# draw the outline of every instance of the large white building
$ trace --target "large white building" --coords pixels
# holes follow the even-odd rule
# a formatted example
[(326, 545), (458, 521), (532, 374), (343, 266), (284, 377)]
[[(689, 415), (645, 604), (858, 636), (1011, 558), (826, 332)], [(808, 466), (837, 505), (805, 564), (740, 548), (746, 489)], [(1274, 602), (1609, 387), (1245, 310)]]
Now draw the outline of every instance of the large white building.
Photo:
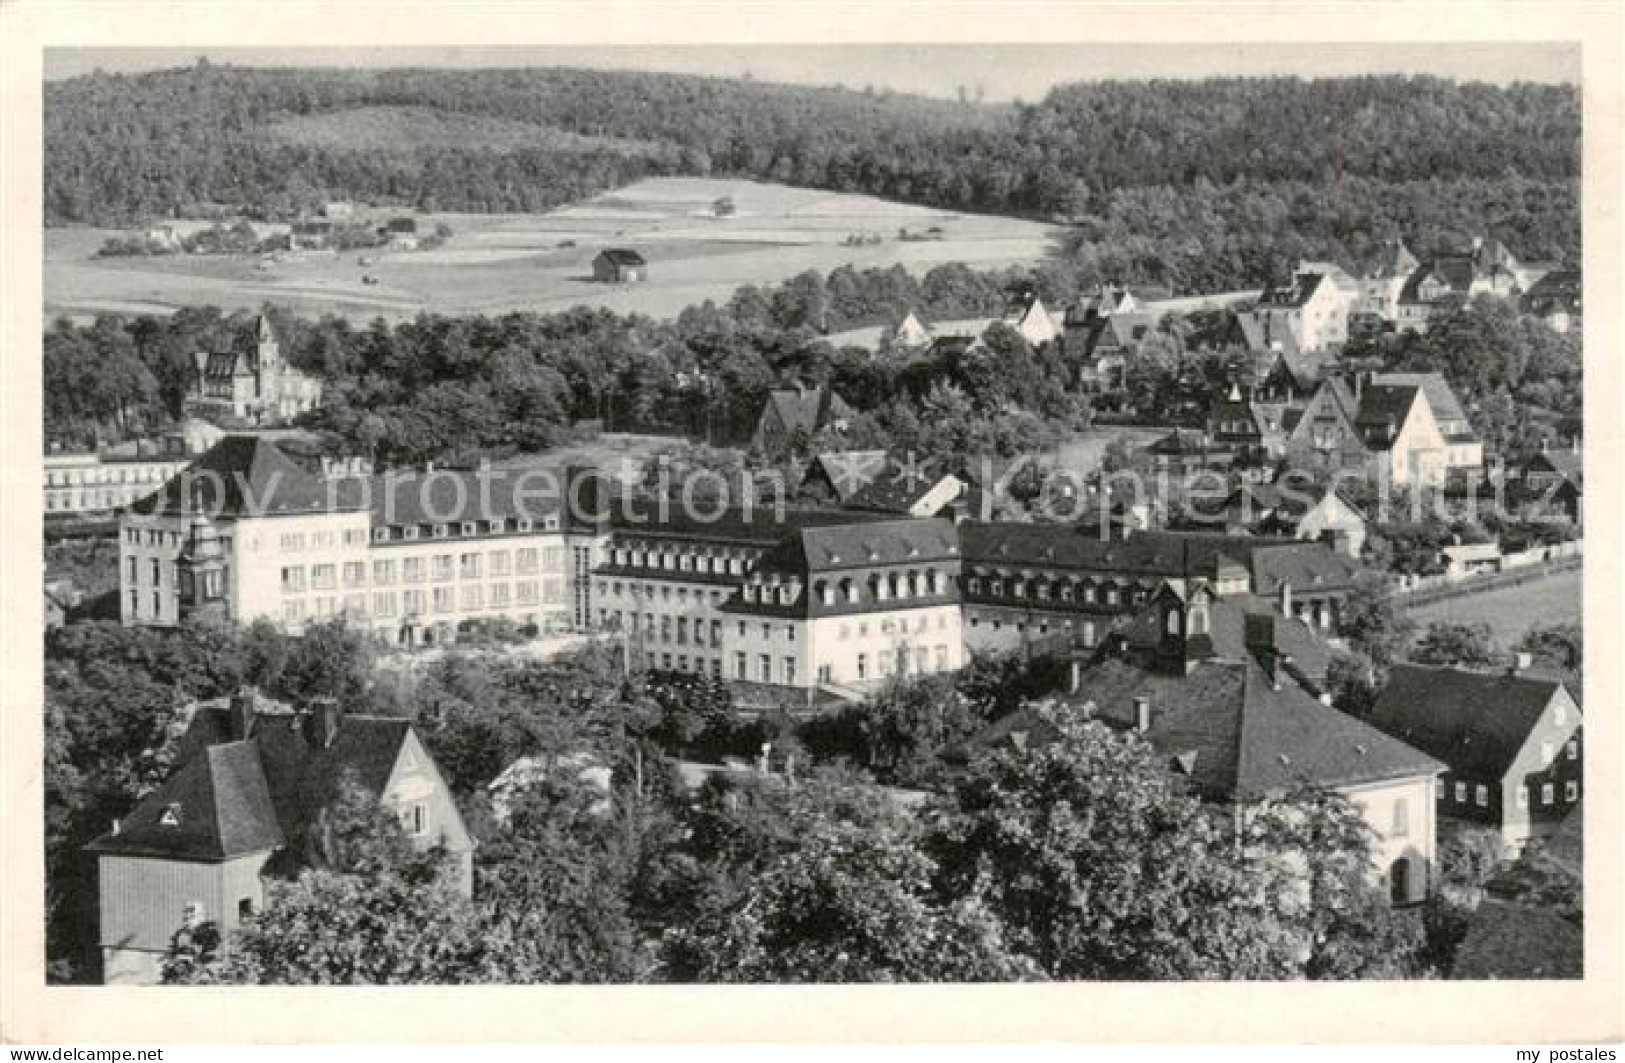
[(267, 617), (291, 631), (341, 614), (392, 641), (412, 645), (448, 640), (462, 627), (501, 617), (540, 627), (589, 624), (590, 586), (575, 576), (595, 564), (605, 536), (592, 527), (566, 520), (565, 479), (549, 471), (437, 471), (379, 476), (313, 474), (263, 439), (229, 436), (161, 490), (127, 509), (120, 521), (120, 598), (123, 623), (168, 626), (194, 615), (212, 615), (243, 625)]

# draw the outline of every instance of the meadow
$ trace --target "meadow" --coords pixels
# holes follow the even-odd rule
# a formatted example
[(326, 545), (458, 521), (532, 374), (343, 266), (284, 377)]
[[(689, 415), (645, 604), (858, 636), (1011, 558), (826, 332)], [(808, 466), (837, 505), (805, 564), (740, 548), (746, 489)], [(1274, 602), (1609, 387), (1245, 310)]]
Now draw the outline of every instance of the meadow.
[[(656, 177), (544, 214), (419, 214), (420, 233), (443, 221), (455, 234), (441, 246), (422, 251), (306, 252), (275, 262), (251, 255), (97, 258), (96, 251), (114, 231), (82, 227), (48, 229), (45, 234), (45, 316), (104, 312), (165, 313), (191, 304), (253, 309), (270, 302), (302, 313), (402, 319), (423, 312), (494, 314), (518, 310), (553, 311), (584, 305), (665, 318), (708, 299), (724, 301), (741, 285), (776, 283), (809, 269), (826, 272), (846, 263), (862, 267), (900, 264), (918, 275), (948, 261), (986, 267), (1037, 262), (1050, 254), (1059, 229), (1040, 223), (905, 205), (868, 196), (832, 193), (742, 180)], [(609, 245), (635, 248), (649, 261), (649, 280), (628, 286), (593, 282), (592, 257)], [(712, 205), (724, 196), (733, 199), (734, 213), (719, 218)], [(859, 247), (846, 243), (854, 235), (871, 240)]]
[(1497, 643), (1508, 648), (1532, 627), (1582, 622), (1583, 569), (1573, 569), (1542, 579), (1502, 589), (1450, 599), (1410, 609), (1409, 614), (1421, 630), (1431, 623), (1462, 624), (1488, 623)]

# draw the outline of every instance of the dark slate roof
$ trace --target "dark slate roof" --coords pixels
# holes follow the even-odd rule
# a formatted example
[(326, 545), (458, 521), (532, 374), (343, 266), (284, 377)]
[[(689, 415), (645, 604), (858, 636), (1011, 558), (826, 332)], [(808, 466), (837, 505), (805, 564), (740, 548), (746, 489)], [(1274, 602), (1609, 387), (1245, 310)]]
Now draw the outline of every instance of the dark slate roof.
[(1523, 296), (1523, 307), (1526, 312), (1544, 315), (1560, 310), (1575, 314), (1581, 310), (1583, 292), (1583, 279), (1580, 269), (1565, 268), (1552, 270), (1535, 282)]
[(252, 375), (255, 370), (252, 357), (249, 353), (236, 351), (208, 353), (204, 368), (205, 377), (219, 379), (228, 379), (238, 375)]
[[(1291, 658), (1291, 667), (1298, 679), (1312, 688), (1311, 693), (1317, 696), (1321, 693), (1331, 658), (1331, 647), (1302, 620), (1281, 615), (1276, 611), (1274, 602), (1255, 595), (1229, 595), (1211, 598), (1208, 608), (1209, 619), (1208, 642), (1212, 657), (1230, 660), (1247, 659), (1246, 632), (1249, 616), (1269, 617), (1275, 648)], [(1155, 608), (1147, 607), (1134, 615), (1120, 630), (1131, 646), (1142, 652), (1154, 651), (1162, 635), (1158, 612)]]
[(1337, 552), (1323, 542), (1263, 540), (1249, 554), (1253, 591), (1261, 595), (1276, 595), (1284, 584), (1289, 584), (1293, 591), (1308, 594), (1351, 588), (1362, 567), (1355, 560)]
[(906, 514), (949, 475), (909, 475), (899, 472), (893, 475), (881, 476), (847, 499), (844, 504), (851, 509), (894, 514)]
[(1307, 786), (1337, 788), (1438, 773), (1444, 767), (1429, 757), (1320, 702), (1286, 674), (1277, 688), (1257, 660), (1206, 659), (1187, 673), (1161, 672), (1125, 657), (1104, 654), (1082, 673), (1079, 689), (1065, 700), (1069, 708), (1123, 729), (1135, 727), (1135, 698), (1147, 698), (1153, 719), (1146, 737), (1199, 794), (1217, 800), (1249, 801)]
[(765, 504), (747, 509), (740, 507), (726, 509), (712, 516), (712, 511), (699, 507), (693, 512), (675, 502), (669, 504), (663, 517), (655, 501), (639, 499), (630, 506), (619, 500), (613, 508), (612, 525), (618, 538), (632, 540), (640, 538), (675, 538), (684, 540), (744, 545), (771, 546), (803, 528), (833, 525), (850, 525), (887, 520), (885, 515), (838, 509), (804, 508), (779, 508)]
[(1388, 682), (1377, 699), (1370, 718), (1372, 724), (1446, 762), (1454, 772), (1474, 779), (1502, 779), (1562, 683), (1558, 680), (1405, 664), (1393, 666)]
[(947, 520), (910, 518), (802, 528), (791, 534), (761, 558), (758, 568), (764, 571), (787, 572), (805, 576), (882, 565), (905, 565), (958, 559), (960, 554), (959, 540), (953, 523)]
[(603, 249), (599, 256), (618, 266), (639, 266), (647, 264), (645, 259), (640, 253), (633, 249), (612, 247)]
[(1584, 467), (1583, 454), (1566, 449), (1544, 451), (1529, 460), (1525, 466), (1525, 473), (1547, 471), (1556, 473), (1578, 485), (1583, 481)]
[(776, 409), (787, 433), (800, 429), (811, 434), (836, 419), (854, 416), (851, 407), (829, 387), (803, 390), (797, 389), (773, 390), (769, 396), (769, 403)]
[(890, 463), (886, 450), (854, 450), (822, 453), (815, 456), (813, 463), (829, 482), (839, 500), (844, 503), (866, 487), (887, 474)]
[(1304, 272), (1295, 275), (1291, 283), (1283, 286), (1266, 288), (1261, 294), (1258, 306), (1269, 309), (1302, 307), (1312, 299), (1326, 278), (1322, 273)]
[(1184, 535), (1168, 532), (1137, 532), (1126, 538), (1103, 538), (1098, 532), (1068, 525), (966, 520), (958, 525), (966, 565), (1015, 566), (1028, 565), (1055, 568), (1073, 568), (1134, 576), (1179, 577), (1190, 575), (1211, 576), (1221, 567), (1245, 566), (1249, 551), (1255, 543), (1244, 537)]
[[(307, 714), (296, 714), (279, 704), (257, 701), (246, 740), (217, 741), (229, 733), (230, 703), (199, 705), (181, 745), (185, 754), (178, 769), (160, 789), (141, 801), (121, 822), (117, 832), (102, 836), (88, 847), (97, 852), (152, 855), (195, 860), (216, 860), (304, 844), (318, 818), (340, 792), (342, 782), (349, 778), (374, 795), (382, 796), (413, 727), (408, 720), (341, 713), (333, 739), (324, 747), (311, 741)], [(473, 843), (459, 817), (442, 824), (442, 843), (451, 850), (467, 850)], [(176, 827), (163, 823), (166, 814), (177, 820)]]
[(1388, 385), (1368, 384), (1363, 389), (1354, 423), (1363, 443), (1377, 449), (1386, 449), (1403, 429), (1421, 391), (1419, 387), (1412, 385)]
[(101, 836), (88, 847), (97, 852), (197, 860), (218, 860), (277, 849), (286, 843), (257, 750), (252, 742), (242, 741), (210, 746), (186, 762), (156, 791), (142, 800), (119, 824), (116, 832)]
[(131, 511), (142, 514), (188, 515), (199, 507), (213, 516), (274, 515), (362, 509), (366, 504), (359, 480), (324, 480), (301, 467), (275, 445), (257, 436), (227, 435), (156, 492), (130, 505)]
[[(372, 477), (368, 484), (368, 500), (372, 509), (372, 525), (419, 525), (515, 518), (540, 520), (561, 513), (568, 490), (565, 470), (539, 468), (513, 469), (406, 471)], [(592, 505), (588, 499), (581, 500), (584, 507)]]
[(1378, 385), (1414, 386), (1421, 388), (1436, 419), (1440, 421), (1466, 421), (1467, 417), (1454, 392), (1441, 373), (1435, 372), (1421, 373), (1381, 373), (1373, 375), (1371, 383)]
[(1550, 908), (1487, 897), (1482, 901), (1469, 922), (1467, 933), (1457, 950), (1450, 977), (1458, 980), (1527, 979), (1578, 979), (1583, 977), (1584, 930)]

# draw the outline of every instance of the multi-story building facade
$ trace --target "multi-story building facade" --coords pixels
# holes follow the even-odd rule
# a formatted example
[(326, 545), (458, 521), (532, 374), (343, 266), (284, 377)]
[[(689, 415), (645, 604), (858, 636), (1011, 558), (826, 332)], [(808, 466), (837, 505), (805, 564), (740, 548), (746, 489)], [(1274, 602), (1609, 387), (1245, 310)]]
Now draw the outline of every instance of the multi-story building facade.
[(1302, 619), (1323, 632), (1335, 626), (1342, 602), (1352, 590), (1359, 565), (1325, 543), (1236, 535), (1171, 532), (1131, 532), (1126, 538), (1106, 537), (1073, 526), (965, 521), (959, 525), (963, 554), (966, 644), (973, 651), (1007, 651), (1054, 638), (1085, 648), (1096, 647), (1119, 622), (1138, 611), (1166, 580), (1183, 584), (1200, 578), (1216, 595), (1269, 595), (1284, 615)]
[(109, 513), (149, 495), (188, 464), (188, 458), (177, 454), (143, 457), (105, 457), (95, 453), (47, 453), (43, 460), (43, 500), (45, 516), (78, 516), (95, 513)]
[(130, 507), (120, 520), (120, 603), (123, 623), (168, 626), (205, 612), (242, 625), (265, 617), (296, 633), (308, 623), (342, 615), (396, 643), (415, 645), (452, 639), (460, 628), (502, 617), (540, 628), (591, 623), (591, 586), (579, 576), (597, 563), (607, 539), (599, 528), (567, 518), (567, 478), (548, 470), (478, 472), (438, 470), (378, 477), (312, 474), (263, 439), (230, 436), (155, 494)]
[(723, 635), (730, 621), (722, 609), (768, 549), (799, 528), (858, 522), (871, 518), (835, 510), (813, 509), (735, 508), (712, 514), (682, 512), (674, 502), (664, 506), (652, 501), (644, 505), (621, 504), (612, 519), (613, 536), (592, 575), (595, 623), (601, 628), (623, 632), (633, 666), (733, 677)]
[(1358, 288), (1351, 283), (1341, 285), (1337, 279), (1324, 273), (1302, 272), (1295, 275), (1290, 284), (1265, 290), (1253, 311), (1267, 334), (1291, 334), (1296, 350), (1316, 351), (1344, 343), (1348, 338), (1348, 318), (1359, 299)]
[(739, 681), (861, 692), (894, 678), (959, 670), (965, 648), (961, 630), (959, 538), (951, 520), (900, 519), (797, 529), (764, 554), (735, 593), (722, 603), (722, 640), (728, 678)]

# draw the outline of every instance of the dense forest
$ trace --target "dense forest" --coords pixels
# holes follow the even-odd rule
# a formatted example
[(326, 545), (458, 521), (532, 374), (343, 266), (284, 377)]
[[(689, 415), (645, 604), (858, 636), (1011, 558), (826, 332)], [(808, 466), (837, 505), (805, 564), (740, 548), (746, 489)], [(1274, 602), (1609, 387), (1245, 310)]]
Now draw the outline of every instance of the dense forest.
[[(995, 107), (868, 92), (781, 86), (676, 75), (552, 69), (334, 71), (231, 68), (204, 64), (135, 76), (95, 74), (46, 86), (45, 210), (47, 223), (131, 224), (222, 203), (265, 214), (286, 214), (337, 196), (479, 212), (543, 210), (650, 175), (733, 176), (862, 193), (950, 209), (1039, 217), (1072, 223), (1070, 258), (1119, 279), (1163, 283), (1183, 292), (1254, 284), (1275, 277), (1300, 256), (1355, 262), (1377, 241), (1399, 234), (1428, 244), (1478, 233), (1503, 239), (1522, 259), (1576, 260), (1579, 252), (1580, 106), (1572, 86), (1459, 84), (1433, 78), (1263, 79), (1085, 83), (1058, 88), (1039, 104)], [(421, 131), (384, 151), (376, 134), (380, 125)]]

